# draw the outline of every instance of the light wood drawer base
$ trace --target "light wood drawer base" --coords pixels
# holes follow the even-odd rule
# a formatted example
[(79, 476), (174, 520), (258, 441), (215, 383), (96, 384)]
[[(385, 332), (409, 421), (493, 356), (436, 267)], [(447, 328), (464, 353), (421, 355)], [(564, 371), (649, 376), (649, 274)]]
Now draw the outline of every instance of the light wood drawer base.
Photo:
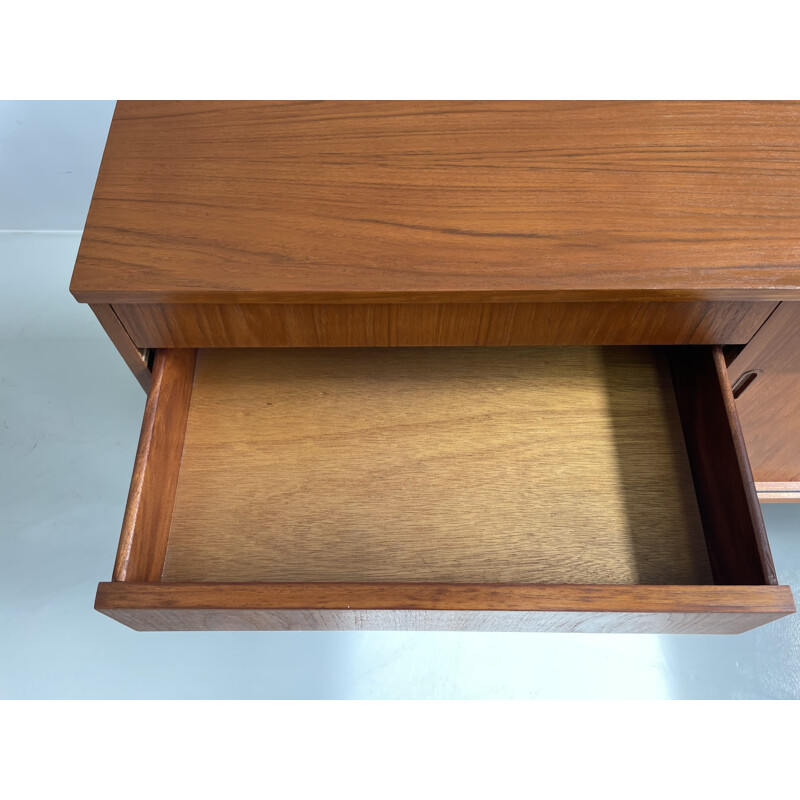
[(760, 502), (765, 503), (790, 502), (800, 502), (800, 482), (795, 481), (791, 482), (756, 482), (756, 488)]

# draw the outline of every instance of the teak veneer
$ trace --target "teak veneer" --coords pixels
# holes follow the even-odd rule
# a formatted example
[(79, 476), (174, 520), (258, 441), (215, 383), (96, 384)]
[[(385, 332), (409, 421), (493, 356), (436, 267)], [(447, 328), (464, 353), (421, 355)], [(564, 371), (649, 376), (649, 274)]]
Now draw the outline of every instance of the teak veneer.
[(298, 102), (126, 102), (117, 106), (70, 288), (80, 301), (95, 303), (199, 303), (438, 302), (800, 300), (798, 257), (800, 250), (800, 104), (788, 102)]
[(732, 379), (743, 387), (736, 404), (743, 421), (750, 461), (761, 487), (763, 499), (770, 501), (797, 501), (800, 497), (800, 303), (782, 303), (728, 368)]

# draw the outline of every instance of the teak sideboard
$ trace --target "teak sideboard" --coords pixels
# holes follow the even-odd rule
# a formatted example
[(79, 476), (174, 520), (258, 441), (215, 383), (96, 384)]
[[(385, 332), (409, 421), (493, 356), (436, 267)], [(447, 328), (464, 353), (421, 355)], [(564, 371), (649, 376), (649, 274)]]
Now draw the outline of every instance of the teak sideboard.
[(88, 304), (148, 395), (113, 577), (99, 586), (95, 608), (138, 630), (279, 629), (392, 629), (737, 633), (795, 612), (790, 587), (778, 585), (758, 501), (800, 500), (800, 103), (778, 102), (119, 102), (115, 112), (70, 287), (75, 299)]

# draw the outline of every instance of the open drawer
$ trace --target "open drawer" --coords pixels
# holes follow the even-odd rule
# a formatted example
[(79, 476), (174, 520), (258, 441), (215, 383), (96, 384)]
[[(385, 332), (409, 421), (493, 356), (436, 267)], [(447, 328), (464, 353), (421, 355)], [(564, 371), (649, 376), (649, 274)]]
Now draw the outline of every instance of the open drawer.
[(790, 588), (778, 585), (720, 348), (686, 347), (546, 347), (161, 350), (157, 353), (113, 579), (99, 585), (96, 609), (138, 630), (277, 629), (383, 629), (738, 633), (795, 611)]

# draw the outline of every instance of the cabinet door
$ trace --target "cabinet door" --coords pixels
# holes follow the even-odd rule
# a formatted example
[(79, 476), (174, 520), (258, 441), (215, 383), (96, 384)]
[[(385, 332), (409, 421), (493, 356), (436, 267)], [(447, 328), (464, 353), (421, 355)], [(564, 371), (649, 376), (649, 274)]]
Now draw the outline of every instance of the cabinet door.
[(800, 303), (783, 302), (729, 367), (729, 374), (759, 496), (762, 502), (789, 501), (800, 502)]

